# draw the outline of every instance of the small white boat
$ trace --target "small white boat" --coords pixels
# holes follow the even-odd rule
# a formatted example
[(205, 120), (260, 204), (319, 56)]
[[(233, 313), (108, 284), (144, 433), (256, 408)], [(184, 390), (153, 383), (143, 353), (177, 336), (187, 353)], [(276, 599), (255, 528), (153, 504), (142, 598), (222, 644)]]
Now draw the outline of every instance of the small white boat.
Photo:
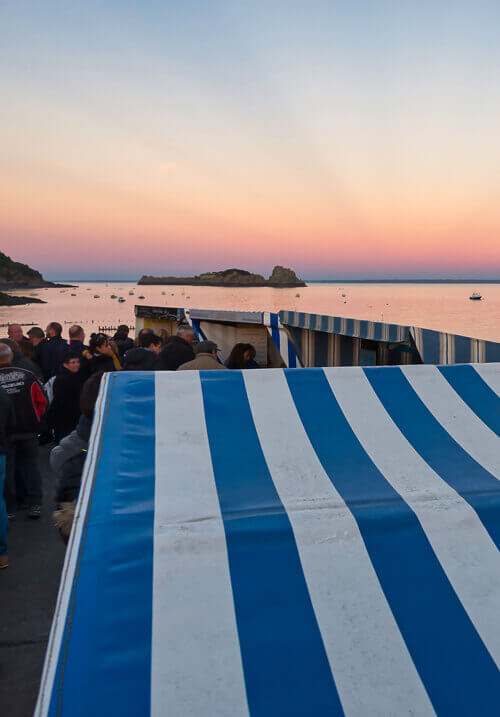
[(116, 299), (117, 297), (117, 296), (113, 294), (110, 298), (112, 299)]
[(167, 293), (164, 291), (162, 291), (161, 294), (164, 295)]
[(124, 303), (126, 301), (125, 298), (121, 297), (118, 300), (119, 303)]
[(72, 293), (71, 296), (76, 296), (76, 294), (74, 293)]
[(482, 299), (482, 295), (481, 294), (477, 292), (473, 292), (471, 296), (468, 298), (471, 300), (480, 300)]
[(296, 298), (300, 298), (300, 293), (297, 293), (296, 296)]
[(139, 300), (143, 300), (146, 298), (143, 296), (139, 296), (139, 298), (138, 296)]
[(135, 293), (131, 290), (130, 292), (129, 290), (129, 295), (133, 296), (134, 294)]
[(96, 294), (95, 293), (94, 298), (100, 298), (100, 295)]

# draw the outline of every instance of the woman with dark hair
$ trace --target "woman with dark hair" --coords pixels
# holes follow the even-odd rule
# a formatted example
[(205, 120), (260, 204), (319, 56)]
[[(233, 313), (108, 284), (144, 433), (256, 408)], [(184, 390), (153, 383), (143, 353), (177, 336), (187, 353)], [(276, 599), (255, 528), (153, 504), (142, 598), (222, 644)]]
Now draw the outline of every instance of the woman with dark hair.
[(246, 361), (248, 357), (247, 352), (248, 354), (247, 344), (243, 343), (237, 343), (233, 348), (225, 364), (228, 369), (245, 369), (246, 365)]
[(250, 369), (260, 368), (260, 366), (256, 360), (256, 350), (254, 346), (250, 344), (246, 344), (245, 356), (247, 355), (245, 368)]
[(108, 337), (104, 334), (97, 334), (93, 333), (90, 338), (89, 347), (89, 352), (90, 356), (89, 363), (89, 369), (90, 375), (99, 372), (121, 371), (122, 367), (110, 344)]
[(57, 475), (55, 500), (57, 509), (53, 516), (62, 538), (67, 544), (73, 520), (76, 500), (80, 491), (81, 478), (85, 462), (96, 402), (98, 398), (103, 371), (92, 375), (83, 386), (80, 397), (80, 405), (81, 415), (76, 429), (62, 440), (50, 453), (50, 465)]

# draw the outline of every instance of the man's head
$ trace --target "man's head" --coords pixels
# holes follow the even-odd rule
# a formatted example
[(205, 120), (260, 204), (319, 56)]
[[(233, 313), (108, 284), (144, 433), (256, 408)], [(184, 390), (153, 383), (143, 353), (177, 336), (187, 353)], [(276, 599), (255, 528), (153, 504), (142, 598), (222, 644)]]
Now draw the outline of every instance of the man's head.
[(44, 340), (45, 336), (44, 331), (39, 327), (33, 327), (26, 333), (33, 346), (37, 346), (40, 342)]
[(195, 336), (195, 332), (193, 328), (188, 324), (182, 324), (178, 327), (176, 335), (184, 340), (189, 344), (193, 343)]
[(150, 328), (144, 328), (139, 331), (136, 342), (138, 346), (143, 347), (144, 347), (144, 343), (143, 342), (146, 336), (150, 336), (154, 335), (154, 331)]
[(74, 352), (70, 351), (66, 355), (63, 361), (64, 368), (71, 372), (75, 374), (79, 372), (80, 366), (80, 359), (78, 355)]
[(122, 336), (128, 337), (129, 333), (129, 327), (126, 325), (119, 325), (117, 329), (117, 334), (124, 335)]
[(85, 334), (83, 328), (78, 325), (72, 325), (69, 330), (69, 337), (70, 341), (80, 341), (83, 343), (85, 338)]
[(13, 353), (10, 347), (4, 343), (0, 342), (0, 366), (7, 366), (11, 364), (13, 357)]
[(60, 337), (62, 333), (62, 325), (56, 322), (52, 322), (50, 323), (49, 323), (46, 329), (46, 334), (48, 339), (49, 338)]
[(23, 337), (23, 332), (22, 327), (18, 324), (10, 324), (8, 328), (8, 337), (13, 340), (18, 342), (22, 341)]
[(158, 355), (160, 354), (163, 346), (162, 342), (160, 337), (153, 334), (148, 334), (141, 338), (141, 347), (149, 349), (153, 351)]
[(218, 348), (216, 343), (208, 340), (202, 341), (198, 343), (195, 349), (195, 352), (197, 355), (203, 353), (207, 354), (211, 354), (215, 358), (217, 358), (217, 354)]

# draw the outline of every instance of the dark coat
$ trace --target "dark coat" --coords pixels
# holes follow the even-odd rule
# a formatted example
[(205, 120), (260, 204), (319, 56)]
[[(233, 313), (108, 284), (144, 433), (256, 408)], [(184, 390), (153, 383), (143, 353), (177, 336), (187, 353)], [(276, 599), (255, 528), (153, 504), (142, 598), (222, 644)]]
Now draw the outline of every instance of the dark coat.
[(84, 351), (88, 350), (88, 346), (84, 345), (82, 341), (74, 339), (71, 339), (69, 343), (69, 349), (76, 354), (82, 359), (82, 355)]
[(46, 410), (47, 402), (44, 390), (34, 374), (24, 369), (11, 366), (1, 366), (0, 371), (0, 385), (8, 394), (13, 404), (16, 418), (16, 426), (14, 438), (27, 438), (36, 435), (40, 430), (40, 421)]
[(5, 456), (8, 452), (10, 443), (10, 437), (14, 434), (16, 422), (15, 415), (14, 406), (7, 392), (2, 388), (0, 388), (0, 454)]
[(56, 503), (69, 502), (75, 500), (78, 496), (81, 482), (81, 478), (85, 462), (92, 424), (91, 419), (81, 414), (77, 427), (74, 431), (61, 440), (60, 444), (53, 449), (50, 456), (50, 465), (57, 475), (56, 486)]
[(34, 373), (39, 380), (43, 380), (42, 371), (38, 364), (22, 354), (21, 352), (15, 352), (13, 355), (12, 366), (19, 367)]
[(125, 353), (126, 353), (134, 348), (134, 341), (130, 337), (126, 337), (126, 338), (119, 334), (115, 334), (113, 338), (118, 348), (120, 357), (124, 357)]
[(127, 351), (124, 358), (124, 370), (129, 371), (154, 371), (160, 369), (160, 363), (159, 358), (152, 350), (140, 347)]
[(89, 375), (93, 374), (100, 371), (107, 372), (112, 372), (117, 370), (114, 363), (112, 357), (105, 354), (95, 354), (88, 361), (88, 365)]
[(61, 337), (55, 336), (40, 343), (36, 349), (40, 349), (37, 353), (38, 358), (37, 361), (40, 365), (43, 373), (43, 377), (45, 382), (57, 374), (69, 349), (67, 342)]
[(194, 351), (191, 345), (179, 336), (172, 336), (169, 341), (164, 347), (161, 352), (160, 357), (161, 368), (164, 370), (176, 371), (179, 366), (189, 361), (194, 360), (195, 356)]
[(82, 385), (82, 377), (79, 372), (75, 374), (70, 371), (63, 366), (58, 373), (54, 382), (53, 391), (53, 399), (47, 414), (49, 425), (54, 431), (57, 437), (67, 435), (76, 428), (80, 415), (80, 396)]

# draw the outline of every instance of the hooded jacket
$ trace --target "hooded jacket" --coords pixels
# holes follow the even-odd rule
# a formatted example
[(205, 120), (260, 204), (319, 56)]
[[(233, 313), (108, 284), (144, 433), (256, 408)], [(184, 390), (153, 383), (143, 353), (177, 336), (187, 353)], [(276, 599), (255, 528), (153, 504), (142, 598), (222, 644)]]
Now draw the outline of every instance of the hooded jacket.
[(5, 455), (9, 451), (10, 439), (14, 432), (16, 424), (14, 406), (8, 394), (3, 388), (0, 388), (0, 454)]
[(175, 371), (181, 365), (189, 361), (192, 361), (195, 357), (194, 351), (191, 345), (180, 336), (172, 336), (169, 341), (162, 350), (160, 355), (161, 369)]
[(82, 414), (75, 430), (67, 436), (50, 452), (50, 463), (51, 467), (57, 475), (56, 488), (56, 503), (60, 503), (75, 500), (79, 492), (82, 474), (85, 463), (92, 424), (92, 420)]
[(47, 400), (43, 388), (33, 373), (22, 368), (11, 366), (0, 366), (0, 385), (8, 394), (13, 404), (16, 418), (16, 428), (12, 438), (16, 439), (32, 437), (39, 432), (41, 419), (45, 412), (47, 404)]

